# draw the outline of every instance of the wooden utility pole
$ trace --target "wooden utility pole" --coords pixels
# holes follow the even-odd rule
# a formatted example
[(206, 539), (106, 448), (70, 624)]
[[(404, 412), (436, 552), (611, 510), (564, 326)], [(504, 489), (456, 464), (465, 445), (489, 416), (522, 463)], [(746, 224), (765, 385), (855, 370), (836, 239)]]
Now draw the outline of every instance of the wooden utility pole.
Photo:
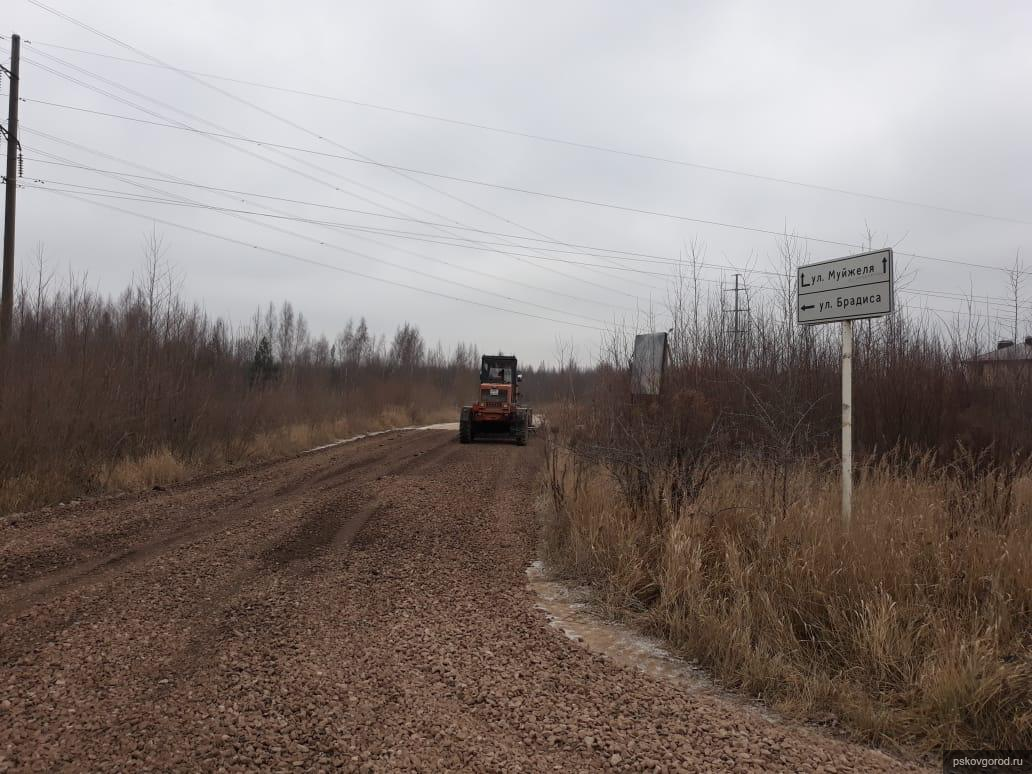
[(0, 339), (6, 345), (12, 334), (14, 275), (15, 224), (18, 156), (19, 151), (18, 134), (18, 116), (20, 73), (20, 35), (14, 34), (11, 38), (11, 64), (8, 72), (10, 83), (9, 92), (9, 113), (7, 131), (7, 150), (2, 283), (0, 287)]

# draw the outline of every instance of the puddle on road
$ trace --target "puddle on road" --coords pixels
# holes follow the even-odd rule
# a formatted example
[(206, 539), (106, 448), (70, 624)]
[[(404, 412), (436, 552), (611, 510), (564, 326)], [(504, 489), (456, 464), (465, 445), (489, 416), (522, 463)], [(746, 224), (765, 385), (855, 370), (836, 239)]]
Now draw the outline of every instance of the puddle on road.
[[(623, 666), (629, 667), (660, 680), (672, 680), (694, 692), (715, 697), (782, 727), (795, 726), (798, 722), (788, 720), (768, 706), (720, 686), (701, 668), (671, 654), (658, 639), (646, 636), (623, 624), (605, 620), (592, 613), (589, 603), (590, 590), (586, 588), (572, 588), (550, 579), (542, 562), (536, 560), (526, 569), (528, 588), (536, 597), (535, 608), (546, 613), (549, 625), (563, 632), (567, 638)], [(875, 755), (890, 763), (899, 762), (885, 751), (874, 748), (867, 748)], [(817, 732), (842, 739), (833, 729), (819, 728)], [(798, 724), (803, 728), (813, 729), (810, 724)]]
[(536, 560), (526, 571), (529, 589), (536, 595), (535, 607), (547, 614), (549, 625), (562, 631), (566, 637), (594, 652), (600, 653), (617, 664), (629, 667), (658, 679), (675, 681), (695, 691), (722, 697), (740, 706), (747, 706), (769, 721), (779, 722), (778, 716), (769, 708), (747, 700), (722, 688), (713, 681), (703, 669), (671, 654), (658, 639), (646, 636), (621, 623), (605, 620), (592, 613), (588, 601), (591, 593), (586, 589), (573, 589), (549, 578), (542, 562)]
[(659, 678), (690, 682), (695, 688), (711, 690), (714, 686), (703, 670), (670, 654), (658, 640), (645, 636), (622, 624), (604, 620), (591, 613), (587, 602), (589, 591), (573, 589), (548, 578), (542, 563), (536, 560), (527, 570), (528, 586), (537, 596), (535, 607), (547, 613), (550, 625), (563, 631), (567, 638), (582, 644), (592, 651), (601, 653), (615, 662)]

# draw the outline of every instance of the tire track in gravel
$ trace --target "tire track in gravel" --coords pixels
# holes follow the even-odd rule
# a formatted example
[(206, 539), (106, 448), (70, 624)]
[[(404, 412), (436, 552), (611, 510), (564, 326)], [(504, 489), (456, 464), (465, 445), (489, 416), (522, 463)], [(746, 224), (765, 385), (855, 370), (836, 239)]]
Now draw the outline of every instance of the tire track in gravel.
[[(176, 505), (181, 502), (190, 503), (189, 519), (196, 522), (198, 511), (205, 511), (212, 518), (223, 510), (255, 503), (270, 493), (286, 496), (306, 486), (312, 478), (329, 479), (345, 472), (378, 463), (390, 456), (391, 450), (382, 447), (410, 443), (404, 439), (406, 432), (380, 435), (371, 443), (340, 445), (314, 455), (303, 454), (286, 461), (292, 464), (284, 467), (283, 461), (259, 463), (228, 472), (207, 475), (158, 492), (113, 497), (92, 502), (46, 509), (18, 517), (16, 529), (4, 532), (4, 547), (9, 551), (22, 535), (29, 551), (21, 555), (8, 555), (0, 581), (0, 588), (28, 579), (33, 575), (45, 575), (88, 557), (97, 560), (110, 553), (113, 545), (123, 544), (128, 547), (140, 544), (147, 533), (156, 534), (177, 516)], [(49, 540), (40, 544), (35, 533), (40, 533)], [(344, 462), (341, 469), (335, 467), (339, 461)]]
[[(206, 606), (204, 613), (205, 622), (166, 667), (166, 671), (176, 674), (179, 680), (208, 666), (219, 650), (220, 645), (238, 631), (242, 621), (250, 618), (255, 609), (246, 591), (248, 583), (261, 573), (286, 573), (291, 578), (302, 578), (314, 571), (311, 561), (324, 551), (344, 551), (368, 520), (382, 510), (380, 503), (374, 502), (342, 513), (317, 509), (288, 536), (262, 551), (259, 564), (235, 575), (228, 584), (218, 590), (219, 602), (213, 606)], [(172, 689), (160, 684), (154, 695), (165, 695)], [(354, 501), (354, 496), (342, 495), (347, 500)]]
[[(200, 523), (181, 527), (154, 542), (141, 536), (142, 544), (95, 562), (82, 563), (24, 583), (9, 590), (0, 606), (0, 615), (17, 623), (14, 631), (1, 638), (5, 645), (0, 651), (0, 664), (14, 662), (111, 602), (102, 596), (89, 593), (91, 586), (135, 577), (130, 571), (136, 566), (152, 563), (164, 553), (187, 547), (216, 533), (239, 529), (248, 534), (247, 521), (253, 519), (256, 506), (287, 519), (291, 498), (302, 494), (308, 503), (319, 496), (338, 497), (342, 486), (357, 486), (384, 475), (383, 462), (391, 460), (388, 472), (403, 468), (410, 454), (425, 454), (447, 446), (450, 439), (416, 434), (402, 455), (390, 448), (392, 438), (381, 436), (357, 449), (350, 445), (321, 452), (322, 461), (311, 462), (308, 455), (284, 461), (274, 480), (263, 483), (243, 496), (234, 496), (228, 499), (232, 505), (220, 514), (209, 507), (211, 500), (222, 502), (227, 500), (221, 492), (207, 492), (197, 507), (201, 514)], [(225, 590), (213, 584), (208, 595), (195, 606), (200, 616), (211, 611), (212, 604), (207, 597), (216, 596), (225, 598), (267, 566), (246, 567), (236, 579), (227, 581)], [(61, 596), (65, 604), (53, 609), (48, 617), (20, 618), (27, 610)], [(284, 488), (281, 478), (288, 479), (299, 461), (306, 464), (297, 477), (301, 481), (318, 479), (318, 485), (308, 491), (296, 481)], [(280, 521), (268, 539), (269, 548), (293, 528), (290, 521)], [(188, 485), (184, 494), (175, 491), (163, 499), (170, 500), (189, 497), (196, 489)], [(154, 495), (146, 494), (137, 498), (142, 509), (153, 503)], [(80, 518), (75, 526), (89, 530), (90, 521)], [(263, 500), (261, 493), (272, 491), (272, 495)], [(124, 512), (124, 507), (115, 511), (116, 518)], [(341, 448), (345, 451), (345, 461), (341, 464)], [(271, 466), (261, 465), (260, 470), (264, 473)], [(180, 605), (179, 613), (185, 613), (187, 606)], [(6, 628), (0, 623), (0, 636)]]
[[(590, 771), (899, 771), (915, 767), (804, 728), (778, 724), (721, 697), (688, 692), (595, 655), (550, 627), (526, 591), (525, 567), (537, 556), (538, 534), (533, 502), (542, 455), (538, 439), (526, 447), (497, 444), (459, 445), (453, 432), (427, 431), (398, 440), (366, 439), (347, 452), (332, 449), (168, 494), (199, 522), (214, 518), (202, 510), (217, 502), (235, 504), (242, 513), (186, 541), (112, 568), (105, 580), (66, 587), (16, 613), (0, 609), (0, 770), (101, 770)], [(36, 525), (41, 539), (71, 540), (76, 530), (107, 523), (102, 513), (88, 519), (49, 519)], [(144, 522), (155, 497), (120, 503), (106, 516)], [(143, 526), (140, 541), (156, 535)]]
[[(109, 553), (99, 558), (81, 561), (20, 585), (18, 595), (12, 599), (0, 601), (0, 613), (16, 613), (27, 605), (38, 603), (81, 584), (98, 582), (116, 573), (126, 565), (143, 561), (160, 552), (171, 550), (213, 531), (226, 528), (260, 504), (266, 507), (287, 501), (302, 491), (332, 490), (340, 486), (341, 482), (394, 456), (389, 451), (371, 455), (320, 471), (318, 467), (306, 474), (290, 476), (286, 482), (278, 480), (264, 484), (242, 497), (230, 498), (228, 507), (224, 506), (225, 499), (217, 496), (213, 503), (199, 503), (194, 508), (207, 514), (206, 518), (173, 528), (154, 537), (144, 538), (123, 527), (98, 535), (93, 533), (85, 540), (71, 540), (68, 550), (71, 556), (99, 545), (106, 546), (135, 537), (130, 546), (116, 553)], [(55, 560), (53, 554), (42, 558), (35, 554), (19, 562), (9, 560), (5, 567), (5, 575), (10, 579), (31, 574), (29, 569), (54, 566)], [(190, 486), (185, 493), (176, 492), (165, 498), (167, 507), (174, 507), (177, 500), (194, 492)], [(152, 525), (134, 519), (131, 526), (138, 528), (143, 526), (151, 536), (156, 531)], [(154, 496), (148, 494), (141, 497), (141, 504), (154, 501)]]

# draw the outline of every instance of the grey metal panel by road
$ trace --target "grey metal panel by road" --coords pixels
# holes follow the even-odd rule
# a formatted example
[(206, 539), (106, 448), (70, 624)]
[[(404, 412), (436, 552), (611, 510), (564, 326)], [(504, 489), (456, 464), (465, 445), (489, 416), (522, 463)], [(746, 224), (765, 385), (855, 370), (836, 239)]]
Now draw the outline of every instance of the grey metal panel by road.
[(807, 325), (884, 316), (893, 311), (893, 253), (891, 248), (880, 250), (799, 267), (797, 275), (798, 299), (798, 323)]
[(635, 336), (631, 367), (631, 380), (632, 394), (639, 395), (659, 395), (661, 391), (667, 354), (667, 332), (640, 334)]

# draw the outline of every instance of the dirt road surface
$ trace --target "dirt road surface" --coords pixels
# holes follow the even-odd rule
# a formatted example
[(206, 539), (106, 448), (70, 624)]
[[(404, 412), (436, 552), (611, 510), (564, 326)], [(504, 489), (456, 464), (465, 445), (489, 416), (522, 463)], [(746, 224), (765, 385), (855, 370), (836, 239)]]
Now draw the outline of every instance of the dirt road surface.
[(904, 768), (880, 753), (834, 741), (805, 728), (776, 725), (736, 703), (694, 693), (607, 661), (549, 628), (526, 588), (525, 570), (537, 553), (533, 497), (542, 456), (539, 440), (524, 448), (500, 444), (459, 445), (454, 432), (435, 430), (388, 434), (151, 493), (27, 514), (0, 527), (0, 770), (421, 770), (535, 771), (658, 770), (889, 771)]

